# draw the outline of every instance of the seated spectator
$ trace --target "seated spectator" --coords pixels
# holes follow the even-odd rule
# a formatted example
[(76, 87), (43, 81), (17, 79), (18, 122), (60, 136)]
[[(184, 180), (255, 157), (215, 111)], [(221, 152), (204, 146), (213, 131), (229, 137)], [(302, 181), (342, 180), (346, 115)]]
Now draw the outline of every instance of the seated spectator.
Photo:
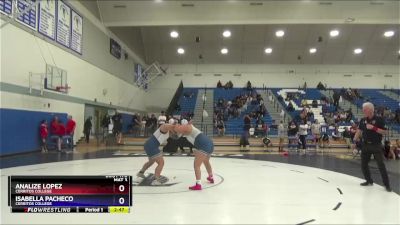
[(288, 127), (288, 134), (289, 138), (291, 136), (296, 136), (298, 131), (298, 128), (295, 122), (293, 121), (291, 121)]
[(313, 108), (317, 108), (318, 107), (318, 103), (317, 100), (313, 100), (312, 102), (312, 106)]
[(332, 138), (337, 141), (338, 140), (342, 139), (341, 138), (341, 135), (338, 129), (338, 126), (335, 126), (335, 129), (332, 133)]
[(308, 105), (307, 102), (307, 100), (306, 99), (302, 99), (301, 102), (301, 106), (304, 107)]
[(394, 155), (396, 160), (399, 160), (400, 158), (400, 139), (396, 139), (396, 141), (394, 145), (392, 147), (391, 145), (391, 150)]
[(385, 140), (384, 143), (383, 148), (383, 152), (384, 156), (387, 160), (391, 159), (395, 160), (396, 157), (393, 151), (392, 150), (391, 145), (389, 140)]
[(218, 119), (220, 120), (217, 120), (216, 126), (218, 134), (218, 136), (224, 136), (225, 132), (225, 125), (222, 119)]
[(180, 102), (177, 102), (175, 108), (176, 111), (181, 111), (181, 107), (179, 103)]
[(184, 98), (192, 98), (194, 94), (193, 92), (186, 92), (183, 94)]
[(258, 118), (257, 122), (256, 120), (255, 135), (256, 137), (261, 136), (266, 136), (266, 130), (267, 128), (264, 121), (260, 118)]

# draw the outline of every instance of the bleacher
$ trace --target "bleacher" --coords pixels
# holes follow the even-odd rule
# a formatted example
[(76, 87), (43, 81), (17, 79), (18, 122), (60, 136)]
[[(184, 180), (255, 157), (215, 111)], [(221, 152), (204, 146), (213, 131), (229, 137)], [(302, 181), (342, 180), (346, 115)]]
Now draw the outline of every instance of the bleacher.
[[(250, 113), (254, 111), (258, 105), (249, 104), (246, 110), (241, 112), (238, 118), (228, 118), (225, 122), (224, 120), (225, 126), (225, 135), (238, 135), (242, 134), (244, 124), (243, 119), (244, 115)], [(254, 89), (253, 92), (247, 90), (242, 88), (234, 88), (226, 90), (222, 88), (215, 88), (214, 91), (214, 103), (217, 104), (219, 99), (223, 99), (227, 101), (231, 101), (237, 96), (245, 94), (254, 93), (258, 93)], [(269, 128), (273, 123), (271, 116), (266, 112), (263, 117), (264, 122)], [(277, 131), (272, 129), (269, 135), (276, 135)], [(252, 119), (251, 123), (254, 128), (255, 122), (256, 124), (256, 119)], [(266, 101), (266, 99), (263, 100)]]
[[(180, 106), (180, 110), (175, 110), (173, 114), (174, 115), (180, 115), (186, 113), (193, 113), (195, 108), (198, 91), (198, 88), (184, 88), (180, 97), (178, 101), (178, 103)], [(192, 96), (190, 97), (185, 97), (185, 94), (188, 94)]]
[[(381, 93), (380, 94), (381, 89), (361, 89), (361, 95), (362, 95), (364, 99), (356, 101), (358, 106), (361, 108), (363, 103), (366, 101), (368, 101), (372, 102), (375, 106), (376, 107), (388, 107), (392, 111), (390, 112), (395, 112), (400, 106), (399, 107), (399, 102)], [(388, 124), (391, 128), (399, 132), (400, 132), (400, 125), (398, 124)]]
[(399, 108), (399, 102), (391, 98), (386, 96), (379, 92), (381, 90), (377, 89), (361, 89), (361, 94), (364, 98), (364, 101), (357, 101), (357, 105), (361, 107), (362, 107), (362, 103), (368, 100), (374, 104), (376, 108), (377, 107), (381, 106), (388, 107), (391, 109), (392, 113), (393, 112)]

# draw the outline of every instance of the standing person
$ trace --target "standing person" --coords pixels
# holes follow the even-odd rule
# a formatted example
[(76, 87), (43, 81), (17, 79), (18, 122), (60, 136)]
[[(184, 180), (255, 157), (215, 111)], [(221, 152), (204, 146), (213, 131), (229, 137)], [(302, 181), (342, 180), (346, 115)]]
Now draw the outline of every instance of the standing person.
[(86, 143), (89, 143), (89, 139), (92, 127), (92, 121), (91, 123), (92, 118), (90, 115), (86, 120), (84, 124), (84, 130), (83, 130), (85, 137)]
[(165, 115), (164, 111), (161, 111), (161, 115), (159, 116), (157, 122), (159, 128), (161, 125), (162, 125), (166, 123), (167, 119), (166, 115)]
[(278, 150), (279, 152), (283, 151), (283, 144), (285, 136), (285, 130), (284, 125), (282, 120), (281, 120), (279, 125), (278, 126), (278, 131), (279, 143)]
[(62, 137), (64, 134), (65, 136), (65, 126), (60, 122), (58, 117), (56, 116), (54, 116), (54, 118), (51, 124), (50, 130), (52, 135), (58, 138), (57, 139), (56, 141), (57, 143), (57, 150), (60, 151), (61, 151)]
[(47, 122), (46, 120), (42, 120), (40, 126), (39, 130), (40, 134), (41, 142), (41, 149), (42, 153), (48, 152), (46, 141), (47, 137), (48, 137), (48, 133)]
[(299, 126), (299, 138), (303, 149), (305, 150), (306, 148), (306, 138), (308, 134), (307, 130), (308, 128), (308, 124), (307, 126), (306, 120), (302, 120), (302, 124), (300, 125)]
[(76, 126), (76, 122), (73, 120), (71, 115), (69, 115), (68, 118), (68, 120), (66, 124), (66, 135), (69, 135), (71, 138), (71, 148), (73, 147), (74, 143), (73, 139), (74, 133)]
[(144, 174), (146, 170), (152, 166), (156, 162), (157, 166), (154, 173), (154, 179), (150, 185), (161, 185), (167, 181), (161, 179), (161, 173), (164, 166), (164, 160), (163, 155), (158, 147), (169, 138), (171, 132), (173, 134), (174, 125), (163, 124), (155, 131), (153, 135), (148, 138), (144, 145), (144, 149), (148, 157), (148, 161), (144, 164), (141, 170), (137, 173), (137, 177), (146, 178)]
[[(243, 119), (244, 124), (243, 131), (240, 141), (240, 150), (243, 151), (250, 151), (250, 144), (248, 138), (249, 140), (251, 124), (251, 119), (249, 115), (247, 114), (246, 114)], [(243, 150), (243, 147), (245, 147), (245, 150)]]
[(315, 142), (317, 147), (319, 146), (319, 142), (321, 137), (321, 126), (318, 120), (316, 118), (315, 121), (311, 126), (311, 130), (313, 137), (314, 135)]
[(194, 169), (195, 173), (196, 181), (195, 185), (188, 188), (191, 190), (202, 190), (201, 179), (201, 172), (200, 167), (203, 163), (205, 165), (208, 175), (207, 179), (210, 183), (214, 183), (212, 168), (210, 162), (210, 158), (212, 153), (214, 149), (214, 145), (212, 140), (198, 129), (191, 124), (189, 124), (187, 120), (182, 120), (181, 123), (183, 125), (175, 125), (174, 131), (179, 134), (182, 134), (189, 142), (193, 144), (196, 149), (194, 151), (195, 158), (194, 161)]
[(112, 118), (114, 126), (113, 127), (113, 132), (115, 136), (117, 144), (119, 145), (122, 144), (122, 128), (123, 124), (122, 115), (120, 113), (116, 112), (114, 116)]
[(154, 114), (151, 114), (151, 115), (150, 119), (149, 117), (146, 123), (147, 131), (146, 136), (150, 135), (148, 134), (153, 134), (157, 128), (157, 119)]
[(389, 180), (385, 165), (383, 161), (382, 146), (382, 135), (387, 133), (385, 126), (384, 118), (374, 115), (374, 106), (371, 102), (367, 102), (363, 104), (362, 108), (365, 117), (360, 120), (359, 126), (356, 134), (354, 140), (359, 142), (362, 137), (361, 165), (362, 171), (366, 181), (360, 184), (362, 186), (369, 186), (373, 185), (373, 180), (372, 180), (368, 164), (373, 154), (376, 161), (384, 184), (387, 191), (391, 192), (392, 190), (390, 186)]

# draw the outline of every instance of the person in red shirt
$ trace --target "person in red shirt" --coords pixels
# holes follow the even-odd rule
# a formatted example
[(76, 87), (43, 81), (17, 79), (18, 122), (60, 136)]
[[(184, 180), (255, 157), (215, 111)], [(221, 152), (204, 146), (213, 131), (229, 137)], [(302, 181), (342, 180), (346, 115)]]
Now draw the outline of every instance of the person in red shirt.
[(74, 143), (73, 140), (74, 133), (76, 126), (76, 122), (73, 120), (71, 115), (69, 115), (68, 118), (68, 120), (66, 124), (66, 135), (68, 135), (72, 138), (70, 139), (71, 140), (67, 139), (67, 143), (69, 141), (71, 141), (70, 146), (72, 147)]
[(69, 115), (68, 118), (68, 120), (66, 124), (66, 135), (70, 135), (73, 136), (76, 125), (76, 122), (73, 120), (71, 115)]
[(46, 144), (46, 140), (48, 136), (47, 122), (46, 120), (42, 120), (40, 125), (39, 132), (40, 130), (41, 146), (42, 153), (47, 152), (48, 152), (47, 146)]
[(57, 147), (58, 151), (61, 151), (61, 139), (65, 134), (65, 130), (66, 130), (64, 125), (63, 124), (59, 122), (59, 120), (57, 116), (56, 115), (51, 123), (51, 134), (57, 137)]

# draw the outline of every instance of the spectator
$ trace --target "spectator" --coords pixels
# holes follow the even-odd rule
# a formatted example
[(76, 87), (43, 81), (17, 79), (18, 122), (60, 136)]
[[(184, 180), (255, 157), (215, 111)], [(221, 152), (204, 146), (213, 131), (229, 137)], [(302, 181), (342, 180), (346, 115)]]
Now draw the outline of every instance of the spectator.
[(324, 86), (320, 81), (317, 86), (317, 89), (322, 90), (326, 90), (325, 86)]
[(260, 134), (260, 136), (266, 136), (266, 127), (265, 122), (260, 118), (262, 117), (259, 117), (256, 122), (255, 135), (257, 138)]
[(157, 121), (158, 127), (159, 127), (164, 124), (166, 123), (167, 119), (164, 112), (165, 111), (161, 111), (161, 115), (159, 116)]
[(48, 133), (47, 122), (46, 120), (42, 120), (40, 126), (39, 130), (41, 143), (41, 149), (42, 153), (48, 152), (46, 141), (47, 137), (48, 137)]
[[(71, 146), (75, 145), (74, 144), (73, 138), (75, 129), (76, 127), (76, 122), (73, 120), (71, 115), (69, 115), (68, 118), (68, 120), (66, 124), (66, 129), (65, 131), (66, 135), (70, 136)], [(67, 142), (69, 141), (67, 138)]]
[(343, 138), (345, 139), (347, 147), (350, 149), (352, 144), (352, 139), (350, 129), (347, 127), (345, 127), (345, 130), (343, 132)]
[(222, 84), (220, 80), (219, 80), (217, 84), (217, 88), (222, 88)]
[(246, 85), (247, 90), (250, 91), (252, 90), (252, 85), (250, 81), (248, 81)]
[(298, 128), (295, 122), (293, 121), (291, 121), (288, 127), (288, 134), (289, 138), (291, 136), (296, 136), (298, 131)]
[(399, 160), (400, 158), (400, 140), (398, 139), (396, 139), (396, 141), (394, 145), (392, 146), (391, 147), (391, 151), (392, 151), (394, 155), (396, 160)]
[[(113, 134), (115, 135), (116, 141), (118, 145), (123, 144), (122, 141), (122, 127), (123, 123), (122, 116), (120, 113), (116, 112), (114, 116), (112, 118), (114, 126), (113, 127)], [(140, 126), (140, 123), (139, 124)]]
[(332, 97), (333, 99), (333, 105), (337, 108), (339, 105), (340, 94), (336, 91), (335, 90)]
[(139, 136), (141, 124), (140, 118), (138, 114), (136, 112), (132, 117), (132, 128), (133, 136), (135, 137)]
[(341, 135), (339, 131), (338, 126), (335, 126), (335, 128), (333, 132), (332, 133), (332, 138), (337, 141), (337, 140), (341, 139)]
[(89, 143), (89, 139), (92, 127), (92, 121), (91, 123), (92, 118), (90, 115), (86, 120), (84, 124), (84, 131), (86, 143)]
[(58, 139), (56, 140), (57, 144), (57, 150), (60, 151), (61, 151), (61, 148), (62, 136), (66, 135), (65, 134), (65, 126), (61, 123), (60, 123), (58, 118), (56, 115), (51, 123), (51, 128), (50, 126), (51, 134)]
[(278, 127), (278, 131), (279, 143), (278, 150), (279, 152), (283, 151), (283, 144), (285, 136), (285, 131), (283, 123), (282, 119)]
[(220, 120), (217, 120), (216, 126), (218, 134), (218, 136), (224, 136), (225, 132), (225, 125), (222, 119), (218, 119)]
[(316, 119), (312, 125), (311, 126), (311, 130), (313, 137), (314, 135), (315, 141), (318, 144), (321, 137), (321, 126), (317, 119)]
[(148, 136), (149, 134), (153, 134), (157, 128), (157, 119), (154, 114), (151, 114), (150, 118), (147, 119), (146, 124), (146, 134), (144, 135)]
[(301, 143), (298, 144), (301, 144), (303, 149), (305, 150), (306, 148), (306, 138), (308, 134), (307, 129), (308, 131), (308, 126), (306, 122), (303, 120), (301, 125), (299, 127), (299, 132), (298, 130), (299, 136), (299, 138)]
[(290, 101), (287, 107), (287, 111), (289, 112), (293, 112), (295, 110), (293, 105)]

